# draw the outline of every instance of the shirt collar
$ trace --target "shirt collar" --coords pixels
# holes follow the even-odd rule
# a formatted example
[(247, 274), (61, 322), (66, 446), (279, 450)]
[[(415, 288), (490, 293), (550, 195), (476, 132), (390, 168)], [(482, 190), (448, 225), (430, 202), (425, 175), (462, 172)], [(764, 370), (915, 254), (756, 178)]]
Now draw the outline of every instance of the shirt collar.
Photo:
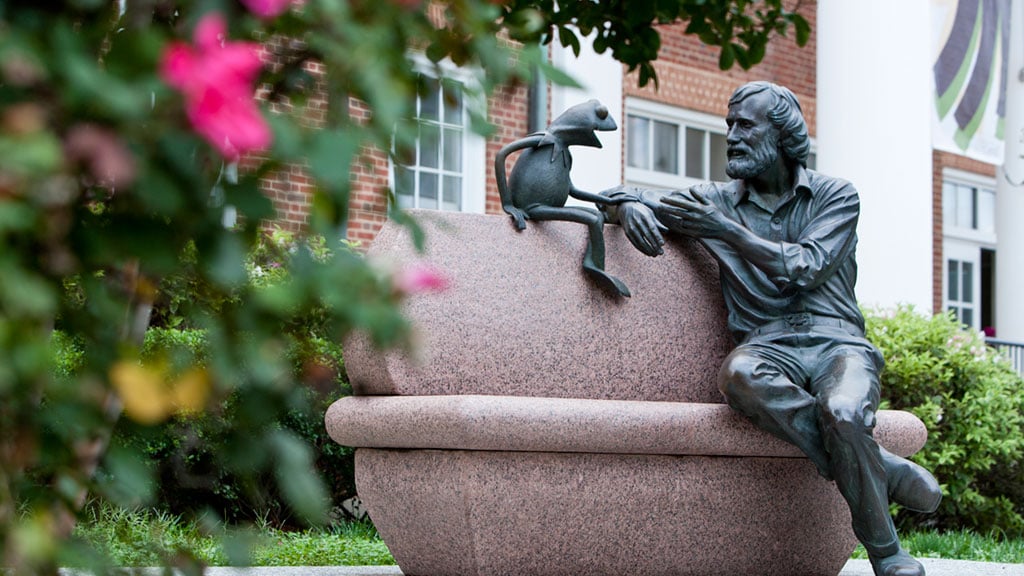
[[(794, 196), (802, 192), (809, 194), (813, 194), (813, 190), (810, 185), (807, 170), (803, 165), (796, 164), (795, 177)], [(746, 186), (746, 182), (742, 180), (736, 180), (737, 190), (734, 201), (734, 207), (749, 199), (750, 191)]]

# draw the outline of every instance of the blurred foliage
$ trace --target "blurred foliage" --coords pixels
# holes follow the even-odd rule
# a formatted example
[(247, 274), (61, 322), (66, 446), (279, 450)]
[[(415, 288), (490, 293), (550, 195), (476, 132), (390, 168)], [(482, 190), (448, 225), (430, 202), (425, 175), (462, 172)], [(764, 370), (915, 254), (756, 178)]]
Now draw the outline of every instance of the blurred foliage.
[(720, 47), (719, 68), (726, 70), (737, 64), (746, 70), (763, 61), (768, 41), (776, 34), (784, 36), (792, 29), (796, 44), (803, 47), (809, 39), (811, 30), (808, 22), (799, 12), (802, 3), (777, 0), (665, 0), (641, 2), (628, 2), (624, 0), (599, 0), (566, 4), (550, 0), (512, 0), (503, 3), (504, 20), (513, 38), (529, 43), (557, 39), (563, 46), (570, 47), (579, 55), (582, 39), (593, 35), (592, 44), (595, 51), (602, 54), (609, 49), (613, 57), (628, 66), (630, 72), (639, 69), (638, 82), (641, 87), (658, 80), (653, 63), (662, 44), (657, 24), (669, 24), (681, 21), (688, 23), (684, 33), (696, 35), (704, 44)]
[(964, 329), (952, 315), (927, 316), (916, 312), (912, 307), (903, 306), (891, 311), (869, 311), (866, 315), (868, 337), (884, 354), (887, 363), (882, 374), (883, 407), (906, 410), (918, 416), (926, 425), (929, 436), (926, 446), (912, 458), (933, 472), (942, 486), (944, 499), (935, 514), (918, 514), (898, 509), (896, 518), (904, 528), (970, 529), (985, 534), (994, 532), (1017, 538), (1024, 536), (1024, 466), (1024, 381), (1000, 353), (986, 344), (982, 334)]
[[(317, 401), (296, 391), (325, 377), (311, 365), (295, 368), (294, 358), (337, 354), (330, 346), (352, 330), (364, 330), (378, 345), (407, 345), (409, 332), (390, 275), (372, 267), (343, 243), (351, 175), (363, 148), (402, 149), (416, 138), (408, 119), (421, 81), (408, 55), (414, 51), (476, 70), (481, 98), (501, 84), (528, 82), (538, 70), (554, 81), (570, 81), (550, 65), (537, 40), (578, 46), (579, 35), (598, 31), (595, 47), (641, 69), (641, 82), (652, 79), (660, 22), (689, 17), (691, 32), (724, 46), (722, 64), (751, 65), (763, 55), (763, 40), (792, 28), (805, 40), (807, 25), (778, 2), (695, 0), (630, 4), (608, 0), (580, 3), (453, 0), (428, 6), (417, 0), (304, 0), (291, 6), (268, 0), (6, 0), (0, 3), (0, 309), (0, 563), (15, 575), (53, 573), (60, 563), (101, 565), (95, 551), (68, 538), (90, 492), (126, 508), (155, 502), (159, 471), (146, 454), (158, 447), (109, 441), (116, 426), (133, 427), (132, 438), (195, 417), (215, 428), (204, 467), (237, 475), (238, 485), (270, 484), (298, 519), (323, 520), (327, 490), (313, 470), (317, 454), (306, 431), (267, 423), (282, 422), (290, 410), (313, 412)], [(213, 53), (230, 72), (243, 41), (263, 45), (259, 79), (261, 111), (245, 115), (248, 127), (269, 126), (270, 148), (241, 158), (238, 179), (224, 177), (233, 167), (223, 141), (210, 143), (212, 130), (238, 127), (212, 124), (218, 77), (196, 86), (179, 73), (173, 89), (165, 83), (167, 56), (175, 46), (193, 70)], [(262, 235), (274, 206), (258, 189), (261, 178), (294, 164), (305, 166), (315, 182), (309, 227), (282, 256)], [(221, 38), (196, 33), (214, 12), (227, 24)], [(186, 550), (165, 560), (193, 574), (199, 565)], [(326, 97), (326, 118), (313, 120), (312, 102)], [(225, 206), (237, 211), (239, 226), (223, 226)], [(75, 349), (54, 359), (53, 342)], [(246, 82), (228, 75), (235, 96)], [(473, 126), (486, 133), (486, 118), (476, 117)], [(370, 114), (351, 114), (355, 100)], [(152, 332), (150, 325), (182, 331)], [(169, 341), (147, 345), (146, 336)], [(397, 212), (395, 219), (416, 226)]]
[[(337, 511), (342, 500), (355, 495), (351, 448), (338, 445), (329, 438), (322, 420), (329, 404), (350, 391), (344, 379), (340, 345), (311, 334), (308, 338), (294, 340), (286, 352), (295, 379), (306, 385), (291, 388), (280, 406), (254, 408), (264, 420), (261, 427), (244, 431), (257, 437), (238, 438), (235, 422), (245, 419), (244, 412), (255, 410), (237, 391), (220, 404), (201, 412), (180, 414), (153, 425), (142, 425), (130, 418), (120, 419), (114, 429), (110, 447), (113, 452), (126, 451), (137, 453), (145, 487), (132, 493), (121, 477), (120, 462), (100, 463), (96, 480), (104, 489), (101, 496), (113, 492), (118, 502), (151, 505), (164, 513), (187, 516), (212, 515), (221, 523), (266, 522), (279, 528), (300, 528), (304, 519), (296, 517), (269, 473), (254, 474), (252, 470), (259, 458), (221, 460), (218, 455), (237, 450), (247, 450), (266, 440), (267, 436), (283, 432), (294, 435), (313, 451), (313, 471), (327, 489), (328, 510)], [(141, 357), (147, 363), (206, 366), (210, 353), (204, 331), (151, 327), (146, 334)], [(58, 330), (54, 332), (55, 356), (62, 375), (73, 377), (81, 364), (84, 351)]]

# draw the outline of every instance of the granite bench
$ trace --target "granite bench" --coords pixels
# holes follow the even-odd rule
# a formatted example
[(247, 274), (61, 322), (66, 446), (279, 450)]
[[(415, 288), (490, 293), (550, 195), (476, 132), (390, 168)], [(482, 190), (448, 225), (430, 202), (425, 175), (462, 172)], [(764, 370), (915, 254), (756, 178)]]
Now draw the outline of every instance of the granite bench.
[[(355, 446), (356, 482), (360, 497), (404, 574), (409, 576), (594, 575), (838, 575), (855, 546), (847, 506), (832, 483), (823, 480), (797, 449), (760, 431), (725, 406), (715, 383), (720, 363), (731, 347), (715, 264), (694, 242), (670, 241), (663, 256), (651, 259), (634, 250), (617, 227), (607, 227), (607, 270), (631, 286), (633, 298), (618, 298), (587, 278), (579, 266), (586, 240), (585, 226), (562, 222), (532, 223), (518, 234), (505, 216), (417, 212), (427, 236), (427, 253), (418, 256), (402, 228), (387, 224), (367, 256), (408, 262), (422, 257), (449, 273), (453, 284), (447, 292), (412, 297), (405, 307), (417, 330), (418, 345), (413, 358), (400, 351), (379, 352), (357, 334), (344, 343), (346, 366), (355, 394), (334, 403), (326, 415), (327, 431), (340, 444)], [(875, 437), (892, 452), (908, 457), (923, 445), (927, 434), (920, 420), (905, 412), (881, 411)]]

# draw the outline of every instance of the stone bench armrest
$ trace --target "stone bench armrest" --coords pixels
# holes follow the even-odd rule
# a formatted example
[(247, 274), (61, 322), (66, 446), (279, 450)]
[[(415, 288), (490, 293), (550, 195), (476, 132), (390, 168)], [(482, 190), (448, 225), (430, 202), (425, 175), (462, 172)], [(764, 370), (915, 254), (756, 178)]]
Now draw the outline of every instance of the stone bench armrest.
[[(328, 432), (337, 443), (354, 447), (544, 452), (775, 457), (804, 457), (796, 447), (759, 430), (724, 404), (474, 395), (439, 396), (352, 396), (333, 403), (326, 416)], [(905, 411), (880, 411), (875, 436), (884, 447), (897, 454), (910, 455), (922, 448), (927, 433), (921, 421)]]

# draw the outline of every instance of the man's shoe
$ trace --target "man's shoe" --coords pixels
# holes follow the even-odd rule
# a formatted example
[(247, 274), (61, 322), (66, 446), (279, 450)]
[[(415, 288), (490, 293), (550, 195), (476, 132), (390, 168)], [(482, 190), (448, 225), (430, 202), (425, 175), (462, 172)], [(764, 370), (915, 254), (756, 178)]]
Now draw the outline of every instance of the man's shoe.
[(879, 558), (869, 555), (870, 560), (875, 576), (925, 576), (925, 571), (923, 565), (908, 554), (904, 549), (900, 548), (898, 552), (890, 556)]
[(931, 513), (937, 509), (942, 499), (941, 489), (935, 477), (923, 467), (911, 461), (892, 454), (885, 450), (881, 449), (885, 469), (887, 476), (887, 485), (890, 501), (897, 503), (910, 510), (918, 512)]

